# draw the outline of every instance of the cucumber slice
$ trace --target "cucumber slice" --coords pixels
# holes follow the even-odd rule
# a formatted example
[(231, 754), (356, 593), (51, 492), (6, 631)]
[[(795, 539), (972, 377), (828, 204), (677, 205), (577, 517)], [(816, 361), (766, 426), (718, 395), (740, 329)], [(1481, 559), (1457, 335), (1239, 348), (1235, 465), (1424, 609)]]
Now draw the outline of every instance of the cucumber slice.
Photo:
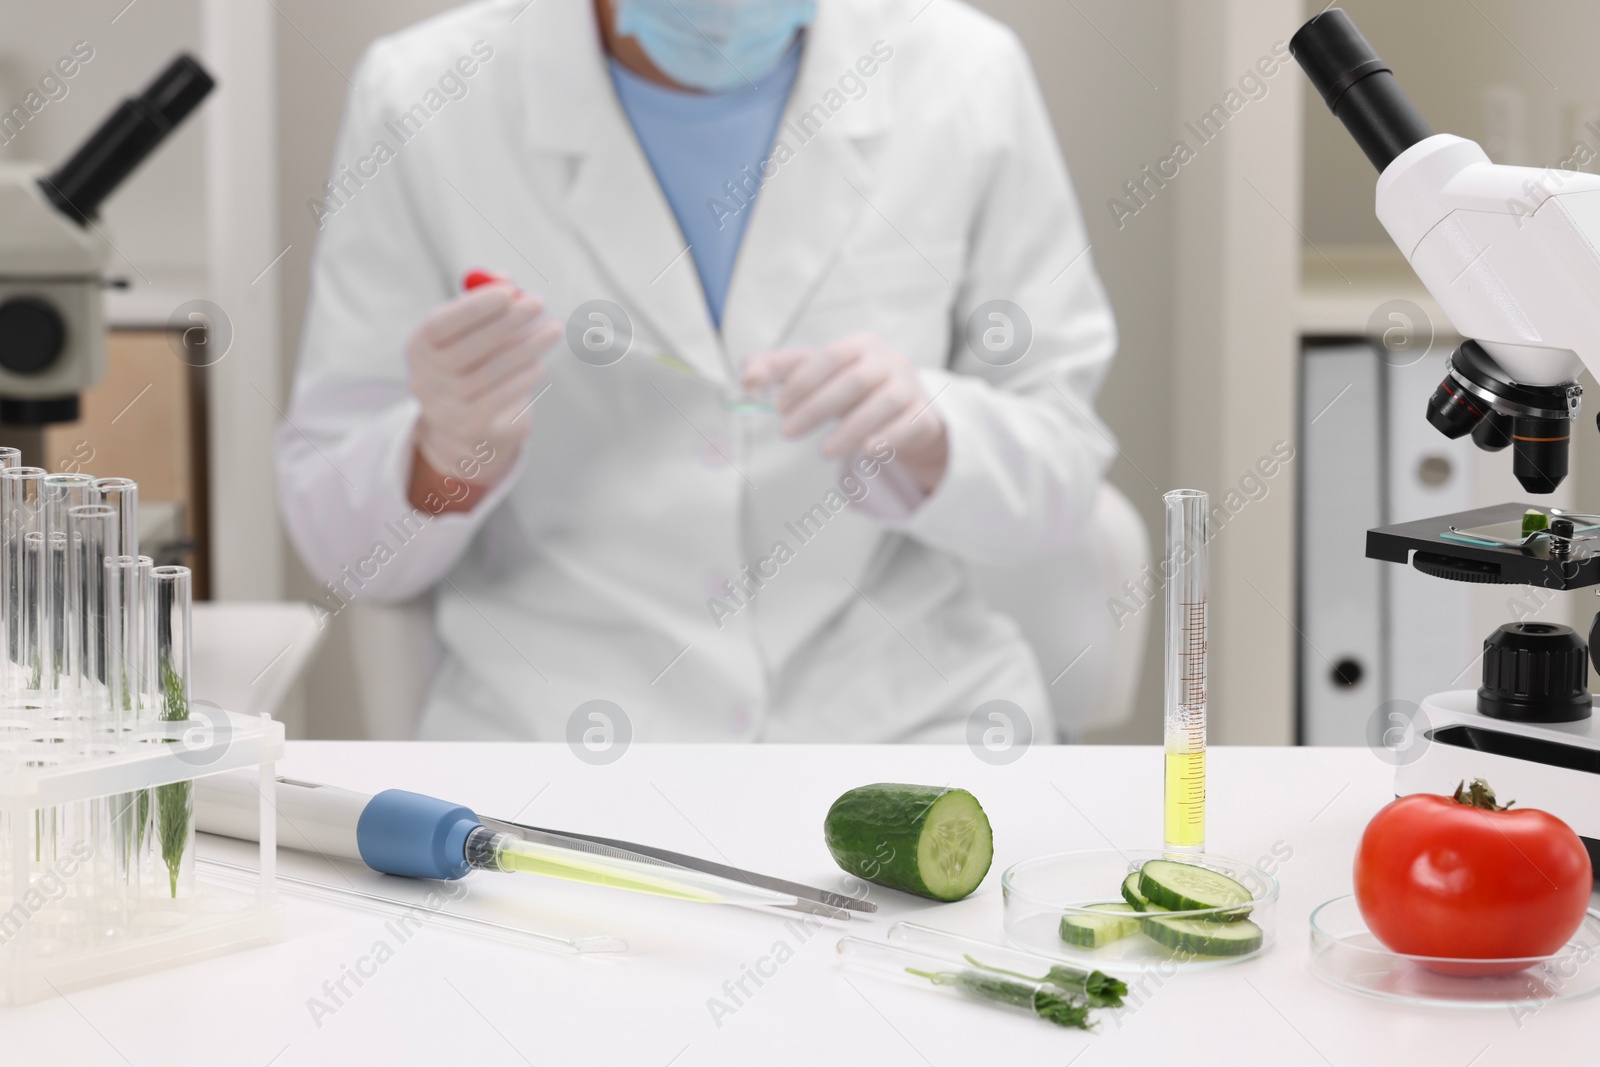
[(839, 867), (867, 881), (941, 901), (955, 901), (970, 895), (979, 886), (993, 861), (992, 827), (976, 798), (966, 790), (884, 783), (851, 789), (835, 801), (825, 819), (825, 841)]
[(1139, 886), (1140, 872), (1136, 871), (1127, 876), (1121, 887), (1121, 894), (1134, 912), (1146, 913), (1151, 912), (1163, 912), (1169, 909), (1154, 904), (1140, 892)]
[(1106, 913), (1103, 917), (1078, 914), (1063, 915), (1060, 925), (1060, 938), (1069, 944), (1085, 948), (1096, 949), (1134, 933), (1139, 929), (1139, 919), (1133, 916), (1134, 906), (1121, 902), (1086, 905), (1087, 910)]
[(1263, 930), (1247, 918), (1228, 921), (1151, 916), (1141, 919), (1141, 930), (1147, 936), (1177, 953), (1214, 957), (1242, 956), (1258, 950), (1263, 943)]
[[(1210, 869), (1191, 864), (1165, 860), (1151, 860), (1144, 863), (1139, 873), (1138, 892), (1146, 899), (1169, 910), (1181, 911), (1229, 907), (1251, 904), (1253, 898), (1249, 889), (1232, 878)], [(1246, 907), (1228, 918), (1244, 919), (1250, 912)]]

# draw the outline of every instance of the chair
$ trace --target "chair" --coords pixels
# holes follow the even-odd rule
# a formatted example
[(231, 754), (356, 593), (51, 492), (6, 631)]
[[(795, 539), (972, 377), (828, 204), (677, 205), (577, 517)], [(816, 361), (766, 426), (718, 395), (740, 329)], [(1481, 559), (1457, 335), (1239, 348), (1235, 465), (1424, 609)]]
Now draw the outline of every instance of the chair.
[(1080, 545), (1057, 559), (1019, 567), (975, 567), (974, 574), (981, 592), (990, 605), (1014, 618), (1034, 650), (1048, 685), (1057, 726), (1064, 740), (1076, 739), (1089, 729), (1117, 725), (1130, 719), (1151, 618), (1160, 608), (1151, 607), (1123, 619), (1120, 628), (1106, 604), (1111, 597), (1123, 597), (1122, 582), (1137, 578), (1152, 559), (1144, 523), (1127, 497), (1109, 484), (1103, 485)]
[[(991, 604), (1014, 617), (1034, 648), (1050, 688), (1054, 714), (1063, 738), (1072, 739), (1091, 728), (1115, 725), (1130, 718), (1151, 612), (1141, 611), (1118, 627), (1105, 603), (1120, 594), (1123, 580), (1136, 578), (1152, 558), (1143, 522), (1125, 496), (1108, 484), (1102, 488), (1081, 545), (1063, 557), (1043, 564), (1011, 568), (974, 568), (979, 588)], [(430, 680), (439, 660), (439, 647), (433, 633), (429, 597), (397, 605), (358, 603), (346, 608), (363, 722), (367, 739), (407, 739), (413, 736)]]
[[(264, 602), (206, 601), (193, 604), (191, 660), (191, 691), (195, 699), (208, 701), (234, 712), (251, 715), (266, 713), (278, 719), (294, 718), (302, 703), (297, 701), (293, 709), (286, 707), (290, 693), (322, 641), (324, 631), (311, 604), (292, 602)], [(288, 721), (290, 736), (303, 736), (303, 723)]]

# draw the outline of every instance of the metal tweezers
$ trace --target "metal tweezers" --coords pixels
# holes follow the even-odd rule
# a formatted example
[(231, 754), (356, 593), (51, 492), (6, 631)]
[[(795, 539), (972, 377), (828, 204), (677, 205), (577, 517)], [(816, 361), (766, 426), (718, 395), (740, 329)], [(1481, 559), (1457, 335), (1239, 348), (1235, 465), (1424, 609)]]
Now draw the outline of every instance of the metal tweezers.
[(479, 816), (483, 825), (494, 830), (512, 834), (532, 842), (579, 851), (591, 854), (661, 866), (694, 870), (796, 897), (795, 905), (779, 905), (792, 910), (839, 919), (848, 919), (851, 912), (876, 912), (877, 904), (838, 893), (647, 845), (596, 836), (542, 828)]

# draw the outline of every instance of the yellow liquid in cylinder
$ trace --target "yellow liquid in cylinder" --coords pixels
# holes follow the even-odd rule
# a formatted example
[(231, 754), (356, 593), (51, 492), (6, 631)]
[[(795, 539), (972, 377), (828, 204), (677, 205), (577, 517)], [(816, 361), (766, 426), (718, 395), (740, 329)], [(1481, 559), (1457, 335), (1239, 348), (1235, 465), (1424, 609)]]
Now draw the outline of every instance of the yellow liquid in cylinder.
[(1205, 838), (1205, 750), (1191, 752), (1165, 752), (1165, 842), (1168, 846), (1197, 849), (1203, 847)]

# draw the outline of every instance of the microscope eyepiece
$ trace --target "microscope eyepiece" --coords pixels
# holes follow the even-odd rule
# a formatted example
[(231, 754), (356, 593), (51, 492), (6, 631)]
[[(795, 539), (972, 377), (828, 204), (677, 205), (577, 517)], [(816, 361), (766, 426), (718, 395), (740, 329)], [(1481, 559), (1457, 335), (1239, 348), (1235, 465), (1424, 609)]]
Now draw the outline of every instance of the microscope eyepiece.
[(42, 189), (59, 210), (82, 223), (95, 217), (101, 204), (144, 159), (195, 109), (214, 87), (214, 80), (194, 58), (180, 54), (139, 96), (124, 100), (66, 162), (40, 182)]
[(181, 53), (155, 78), (140, 98), (160, 115), (169, 128), (178, 126), (206, 97), (215, 86), (215, 82), (204, 68), (193, 57)]
[(1289, 49), (1333, 113), (1343, 123), (1376, 168), (1382, 173), (1399, 154), (1434, 133), (1399, 86), (1388, 64), (1382, 60), (1343, 10), (1332, 8), (1311, 19), (1290, 39)]

